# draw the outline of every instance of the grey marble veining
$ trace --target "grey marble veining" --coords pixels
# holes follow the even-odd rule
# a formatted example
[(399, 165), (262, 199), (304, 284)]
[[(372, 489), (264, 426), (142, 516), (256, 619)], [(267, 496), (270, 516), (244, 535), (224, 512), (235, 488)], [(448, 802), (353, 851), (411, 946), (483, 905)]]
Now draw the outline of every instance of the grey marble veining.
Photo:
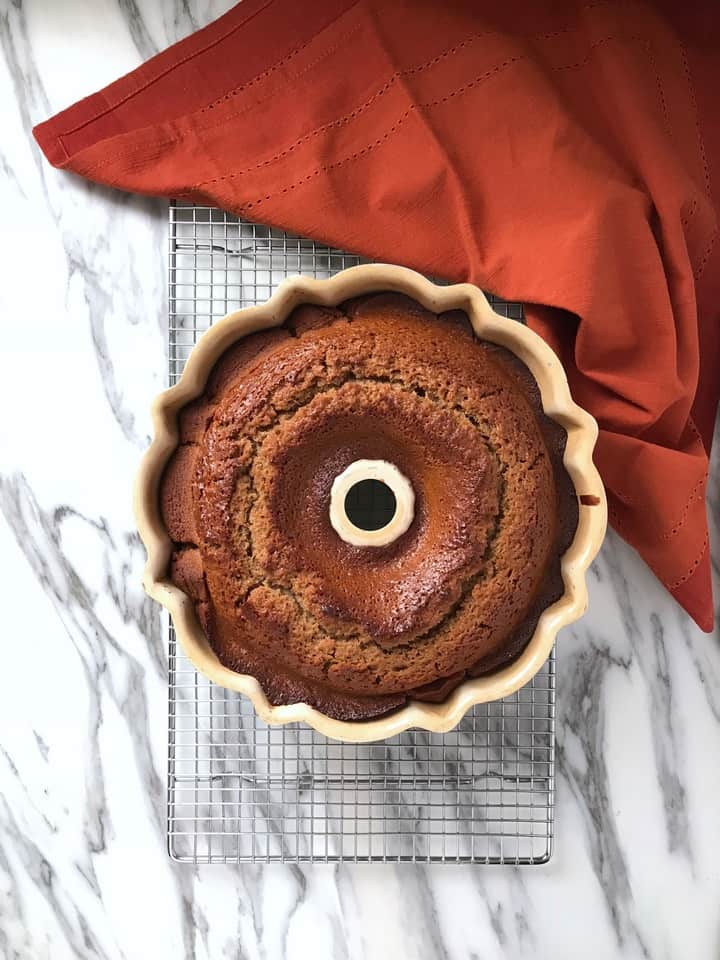
[[(720, 763), (720, 654), (717, 634), (704, 636), (670, 600), (631, 550), (611, 535), (592, 569), (590, 613), (559, 639), (557, 849), (549, 866), (523, 869), (442, 866), (191, 867), (172, 864), (165, 852), (166, 653), (159, 612), (139, 588), (143, 552), (134, 530), (130, 501), (131, 480), (150, 431), (149, 400), (165, 383), (166, 205), (157, 201), (117, 194), (49, 168), (30, 136), (31, 126), (223, 12), (227, 3), (186, 0), (6, 0), (0, 6), (0, 98), (4, 128), (0, 143), (0, 194), (4, 219), (0, 240), (2, 350), (0, 356), (0, 550), (6, 657), (0, 679), (0, 956), (25, 960), (80, 958), (385, 958), (656, 958), (710, 960), (720, 955)], [(715, 578), (719, 578), (720, 482), (716, 462), (709, 489)]]

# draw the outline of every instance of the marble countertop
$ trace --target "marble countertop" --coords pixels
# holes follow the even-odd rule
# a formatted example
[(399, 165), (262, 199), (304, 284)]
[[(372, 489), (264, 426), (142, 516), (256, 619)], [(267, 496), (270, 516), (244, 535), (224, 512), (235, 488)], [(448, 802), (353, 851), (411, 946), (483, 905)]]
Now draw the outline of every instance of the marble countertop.
[[(188, 866), (170, 862), (164, 844), (167, 658), (159, 611), (139, 588), (144, 553), (135, 532), (129, 495), (135, 468), (150, 434), (149, 401), (166, 380), (166, 203), (111, 192), (50, 168), (30, 136), (30, 127), (221, 13), (228, 4), (216, 0), (14, 0), (0, 7), (0, 154), (3, 227), (0, 233), (2, 348), (0, 359), (0, 551), (6, 656), (0, 678), (0, 956), (25, 960), (80, 958), (408, 958), (688, 958), (710, 960), (720, 955), (720, 644), (694, 627), (629, 548), (611, 534), (590, 574), (591, 613), (560, 637), (558, 649), (558, 769), (555, 854), (549, 865), (526, 868), (451, 866)], [(716, 581), (718, 577), (718, 470), (715, 460), (710, 491)]]

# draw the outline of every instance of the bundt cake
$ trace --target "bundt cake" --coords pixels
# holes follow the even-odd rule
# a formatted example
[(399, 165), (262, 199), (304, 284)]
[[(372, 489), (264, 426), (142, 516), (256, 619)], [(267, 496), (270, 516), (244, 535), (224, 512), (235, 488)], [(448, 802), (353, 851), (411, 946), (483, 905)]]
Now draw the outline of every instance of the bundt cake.
[[(226, 350), (211, 373), (203, 394), (179, 412), (180, 443), (166, 466), (160, 488), (161, 510), (173, 546), (168, 577), (191, 598), (214, 651), (227, 668), (256, 677), (271, 704), (307, 702), (334, 719), (363, 720), (392, 711), (410, 699), (441, 701), (466, 677), (490, 672), (516, 657), (530, 640), (541, 612), (564, 593), (559, 561), (574, 536), (578, 515), (576, 493), (562, 463), (566, 432), (543, 413), (537, 384), (525, 366), (506, 349), (477, 339), (464, 313), (432, 314), (405, 296), (375, 293), (331, 308), (307, 305), (296, 308), (282, 327), (249, 335)], [(341, 513), (354, 476), (383, 479), (407, 514), (394, 535), (384, 536), (368, 527), (368, 541), (350, 542), (330, 508)]]

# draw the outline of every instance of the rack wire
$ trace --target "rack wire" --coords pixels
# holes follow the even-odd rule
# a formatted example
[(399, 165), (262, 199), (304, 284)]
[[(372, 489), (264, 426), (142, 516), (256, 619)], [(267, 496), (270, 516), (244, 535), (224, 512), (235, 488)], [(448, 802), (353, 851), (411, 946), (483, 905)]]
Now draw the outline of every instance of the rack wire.
[[(555, 654), (531, 683), (507, 699), (473, 708), (454, 731), (441, 736), (412, 730), (384, 742), (363, 745), (335, 743), (302, 724), (271, 728), (258, 719), (246, 698), (208, 682), (184, 656), (169, 623), (168, 850), (180, 862), (381, 861), (465, 862), (539, 864), (551, 858), (554, 834)], [(324, 278), (362, 261), (359, 257), (237, 218), (214, 208), (175, 202), (169, 208), (169, 378), (175, 383), (197, 338), (218, 318), (235, 309), (264, 300), (285, 276), (298, 273)], [(490, 297), (497, 312), (521, 321), (522, 306)]]

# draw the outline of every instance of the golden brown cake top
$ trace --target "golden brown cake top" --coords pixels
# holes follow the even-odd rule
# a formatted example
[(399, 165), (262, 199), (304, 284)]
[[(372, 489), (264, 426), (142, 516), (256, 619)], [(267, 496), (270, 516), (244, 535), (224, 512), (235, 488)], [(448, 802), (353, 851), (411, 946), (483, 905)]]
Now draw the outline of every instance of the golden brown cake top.
[[(334, 308), (298, 307), (283, 329), (246, 338), (225, 354), (211, 376), (204, 395), (184, 410), (181, 419), (182, 444), (166, 470), (161, 495), (167, 527), (177, 545), (170, 575), (192, 597), (218, 656), (230, 667), (257, 676), (273, 703), (303, 699), (338, 718), (366, 717), (393, 709), (409, 696), (441, 698), (468, 673), (486, 672), (516, 655), (529, 638), (540, 611), (563, 592), (558, 563), (575, 530), (578, 505), (561, 461), (565, 433), (543, 415), (536, 385), (526, 369), (507, 350), (476, 340), (462, 313), (437, 317), (398, 295), (376, 295)], [(407, 532), (385, 547), (357, 547), (343, 541), (329, 523), (332, 481), (352, 463), (364, 459), (390, 461), (411, 483), (415, 496), (415, 516)]]

